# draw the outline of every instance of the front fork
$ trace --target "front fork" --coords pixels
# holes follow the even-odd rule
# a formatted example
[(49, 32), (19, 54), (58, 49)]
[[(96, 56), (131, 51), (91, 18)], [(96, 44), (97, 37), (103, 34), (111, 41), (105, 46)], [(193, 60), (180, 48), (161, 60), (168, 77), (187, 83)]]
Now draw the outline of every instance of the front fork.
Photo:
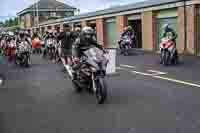
[(92, 74), (92, 87), (94, 92), (98, 91), (97, 90), (96, 84), (95, 80), (96, 80), (93, 72)]

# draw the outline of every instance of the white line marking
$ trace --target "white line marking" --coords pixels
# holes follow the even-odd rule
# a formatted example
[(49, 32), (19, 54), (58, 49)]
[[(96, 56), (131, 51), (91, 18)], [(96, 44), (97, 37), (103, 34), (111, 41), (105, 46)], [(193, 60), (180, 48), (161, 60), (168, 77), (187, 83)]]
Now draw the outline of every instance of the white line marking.
[(168, 73), (158, 71), (156, 70), (148, 70), (148, 72), (151, 72), (156, 73), (160, 75), (163, 75)]
[(173, 82), (174, 82), (187, 85), (200, 88), (200, 85), (192, 83), (179, 80), (169, 78), (158, 76), (152, 76), (155, 78), (166, 80)]
[(118, 67), (116, 67), (116, 69), (121, 70), (124, 68)]
[(154, 76), (158, 74), (152, 74), (140, 72), (134, 71), (130, 71), (133, 73), (134, 73), (146, 76)]
[[(167, 73), (154, 70), (149, 70), (147, 71), (155, 73), (157, 74), (152, 74), (146, 73), (135, 71), (130, 71), (133, 73), (145, 76), (149, 76), (155, 78), (169, 81), (177, 83), (186, 85), (200, 88), (200, 85), (198, 84), (196, 84), (188, 82), (175, 79), (169, 78), (159, 76), (157, 75), (162, 75), (167, 74)], [(131, 68), (135, 68), (137, 67), (126, 65), (121, 64), (120, 66)], [(120, 69), (128, 71), (130, 70), (121, 67), (117, 67), (117, 69)]]
[(137, 68), (134, 66), (124, 64), (120, 64), (121, 67), (132, 68)]

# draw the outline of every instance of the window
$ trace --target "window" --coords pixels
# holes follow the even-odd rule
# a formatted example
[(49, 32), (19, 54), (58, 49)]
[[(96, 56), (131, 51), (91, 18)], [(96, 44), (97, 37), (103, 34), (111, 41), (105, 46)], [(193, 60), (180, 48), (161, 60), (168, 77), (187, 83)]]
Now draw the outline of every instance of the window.
[(65, 12), (65, 16), (73, 16), (73, 12)]
[(56, 12), (50, 12), (50, 16), (52, 17), (56, 17)]

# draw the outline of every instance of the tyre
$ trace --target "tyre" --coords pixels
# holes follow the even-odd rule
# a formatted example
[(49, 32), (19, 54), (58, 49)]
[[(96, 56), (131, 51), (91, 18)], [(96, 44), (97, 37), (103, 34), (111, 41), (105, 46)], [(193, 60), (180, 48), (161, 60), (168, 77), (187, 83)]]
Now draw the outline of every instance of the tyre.
[(179, 59), (177, 50), (174, 54), (173, 61), (174, 66), (175, 65), (179, 64)]
[(169, 51), (165, 50), (164, 53), (164, 57), (163, 60), (164, 58), (163, 63), (165, 66), (169, 65), (170, 54)]
[(165, 51), (161, 50), (160, 60), (160, 64), (164, 64), (164, 52)]
[(29, 68), (27, 67), (30, 67), (30, 57), (26, 57), (25, 66), (25, 67)]
[(128, 50), (129, 50), (128, 46), (126, 45), (124, 49), (124, 56), (128, 56), (129, 54)]
[(81, 93), (83, 89), (79, 86), (77, 82), (79, 81), (72, 80), (72, 84), (74, 89), (76, 93)]
[(106, 82), (104, 78), (99, 78), (96, 82), (97, 91), (96, 92), (96, 96), (98, 104), (102, 104), (105, 103), (107, 96), (107, 87)]
[(4, 82), (4, 78), (0, 75), (0, 86), (3, 86)]

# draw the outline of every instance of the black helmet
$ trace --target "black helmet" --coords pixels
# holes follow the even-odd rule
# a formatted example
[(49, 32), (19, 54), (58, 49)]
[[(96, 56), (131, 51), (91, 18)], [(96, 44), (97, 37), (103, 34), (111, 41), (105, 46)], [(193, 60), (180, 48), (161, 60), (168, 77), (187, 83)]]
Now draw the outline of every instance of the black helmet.
[(23, 38), (25, 35), (24, 31), (20, 31), (19, 34), (20, 38)]
[(49, 33), (49, 37), (52, 38), (53, 38), (53, 33)]

